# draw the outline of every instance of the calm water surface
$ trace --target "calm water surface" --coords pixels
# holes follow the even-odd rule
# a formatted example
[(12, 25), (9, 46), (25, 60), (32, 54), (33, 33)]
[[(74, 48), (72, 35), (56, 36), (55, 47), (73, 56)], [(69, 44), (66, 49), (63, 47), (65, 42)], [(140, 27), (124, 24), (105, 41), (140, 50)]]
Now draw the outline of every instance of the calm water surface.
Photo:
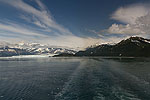
[(0, 100), (150, 100), (150, 58), (0, 58)]

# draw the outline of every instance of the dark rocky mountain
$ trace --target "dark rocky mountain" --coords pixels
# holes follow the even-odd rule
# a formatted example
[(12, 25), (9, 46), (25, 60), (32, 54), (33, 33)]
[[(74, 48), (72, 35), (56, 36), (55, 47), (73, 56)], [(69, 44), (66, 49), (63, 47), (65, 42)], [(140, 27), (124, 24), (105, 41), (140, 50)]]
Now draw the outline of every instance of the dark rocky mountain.
[(62, 53), (58, 55), (54, 55), (53, 57), (74, 57), (76, 55), (74, 54), (66, 53)]
[(114, 45), (110, 45), (106, 44), (97, 46), (92, 48), (89, 48), (84, 51), (80, 51), (75, 54), (75, 56), (125, 56), (130, 57), (128, 56), (139, 57), (150, 57), (150, 39), (145, 39), (141, 37), (131, 37), (125, 40), (122, 40), (122, 41)]

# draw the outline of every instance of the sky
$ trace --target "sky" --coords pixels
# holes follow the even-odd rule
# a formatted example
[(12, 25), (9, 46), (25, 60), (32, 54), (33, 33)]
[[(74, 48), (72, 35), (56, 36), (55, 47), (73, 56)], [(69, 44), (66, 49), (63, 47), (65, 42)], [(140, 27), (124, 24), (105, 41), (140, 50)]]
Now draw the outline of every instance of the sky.
[(7, 41), (5, 42), (15, 43), (23, 41), (28, 43), (33, 42), (39, 42), (37, 43), (47, 44), (55, 46), (63, 46), (73, 48), (80, 48), (82, 49), (88, 46), (96, 44), (111, 43), (119, 42), (121, 40), (127, 38), (131, 36), (141, 36), (146, 38), (150, 38), (150, 0), (0, 0), (0, 41)]

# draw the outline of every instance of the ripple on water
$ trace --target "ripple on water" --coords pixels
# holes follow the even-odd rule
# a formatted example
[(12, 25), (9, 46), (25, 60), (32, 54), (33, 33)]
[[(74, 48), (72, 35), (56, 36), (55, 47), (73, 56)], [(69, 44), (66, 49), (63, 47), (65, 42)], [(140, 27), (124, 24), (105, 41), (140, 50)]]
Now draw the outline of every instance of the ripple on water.
[[(149, 84), (145, 84), (145, 82), (138, 80), (137, 79), (135, 76), (131, 75), (128, 73), (115, 68), (107, 62), (101, 61), (103, 62), (97, 62), (87, 61), (86, 63), (84, 62), (83, 61), (79, 67), (70, 78), (70, 82), (69, 80), (64, 87), (64, 88), (60, 93), (56, 95), (56, 100), (144, 100), (138, 95), (143, 95), (144, 91), (142, 90), (147, 90), (148, 89), (142, 87), (144, 86), (150, 89), (149, 86)], [(132, 86), (135, 85), (143, 91), (141, 91), (142, 93), (141, 94), (137, 93)], [(150, 98), (147, 93), (145, 96), (147, 95), (146, 99)], [(138, 84), (142, 84), (140, 83), (144, 83), (143, 86)], [(115, 65), (118, 64), (117, 62)], [(94, 63), (94, 67), (93, 65)], [(128, 88), (127, 86), (128, 84)]]
[[(56, 60), (50, 61), (35, 61), (37, 60), (31, 61), (20, 61), (19, 64), (17, 60), (15, 66), (15, 61), (8, 63), (0, 61), (0, 100), (150, 100), (150, 83), (145, 80), (143, 80), (136, 76), (120, 68), (125, 64), (122, 62), (118, 62), (113, 60), (101, 59), (93, 58), (95, 59), (89, 58), (91, 59), (85, 58), (87, 59), (79, 59), (82, 61), (78, 61), (78, 64), (72, 62), (73, 59), (69, 60), (65, 59), (54, 62)], [(3, 65), (9, 65), (8, 66), (3, 67)]]

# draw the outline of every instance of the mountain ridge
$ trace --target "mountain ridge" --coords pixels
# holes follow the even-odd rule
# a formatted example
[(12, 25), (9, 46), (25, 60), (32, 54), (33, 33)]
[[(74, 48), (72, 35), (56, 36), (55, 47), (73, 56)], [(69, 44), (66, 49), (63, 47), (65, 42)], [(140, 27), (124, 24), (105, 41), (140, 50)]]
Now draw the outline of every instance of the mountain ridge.
[(56, 47), (47, 45), (43, 45), (38, 43), (21, 43), (15, 44), (5, 43), (7, 44), (0, 45), (0, 57), (14, 56), (21, 55), (39, 55), (43, 54), (50, 55), (48, 54), (52, 55), (55, 54), (53, 55), (57, 54), (66, 53), (75, 54), (76, 52), (77, 51), (68, 48)]
[(84, 51), (80, 51), (75, 54), (75, 56), (125, 56), (129, 57), (127, 56), (140, 57), (150, 57), (150, 52), (149, 54), (150, 48), (150, 39), (146, 39), (142, 37), (139, 37), (135, 36), (137, 37), (131, 37), (127, 39), (123, 40), (118, 43), (114, 45), (109, 45), (105, 44), (97, 46), (93, 48), (89, 48)]
[(150, 39), (146, 39), (142, 37), (140, 37), (134, 36), (121, 41), (119, 43), (111, 44), (105, 44), (94, 46), (88, 47), (86, 50), (82, 51), (78, 51), (78, 52), (74, 50), (66, 48), (56, 47), (51, 47), (47, 45), (43, 45), (38, 43), (30, 43), (32, 44), (26, 43), (21, 43), (10, 45), (12, 44), (8, 44), (8, 46), (1, 45), (0, 48), (0, 57), (10, 56), (23, 55), (34, 55), (49, 54), (53, 54), (57, 55), (54, 57), (65, 56), (63, 57), (77, 56), (81, 57), (82, 56), (113, 56), (122, 57), (120, 56), (127, 57), (150, 57)]

